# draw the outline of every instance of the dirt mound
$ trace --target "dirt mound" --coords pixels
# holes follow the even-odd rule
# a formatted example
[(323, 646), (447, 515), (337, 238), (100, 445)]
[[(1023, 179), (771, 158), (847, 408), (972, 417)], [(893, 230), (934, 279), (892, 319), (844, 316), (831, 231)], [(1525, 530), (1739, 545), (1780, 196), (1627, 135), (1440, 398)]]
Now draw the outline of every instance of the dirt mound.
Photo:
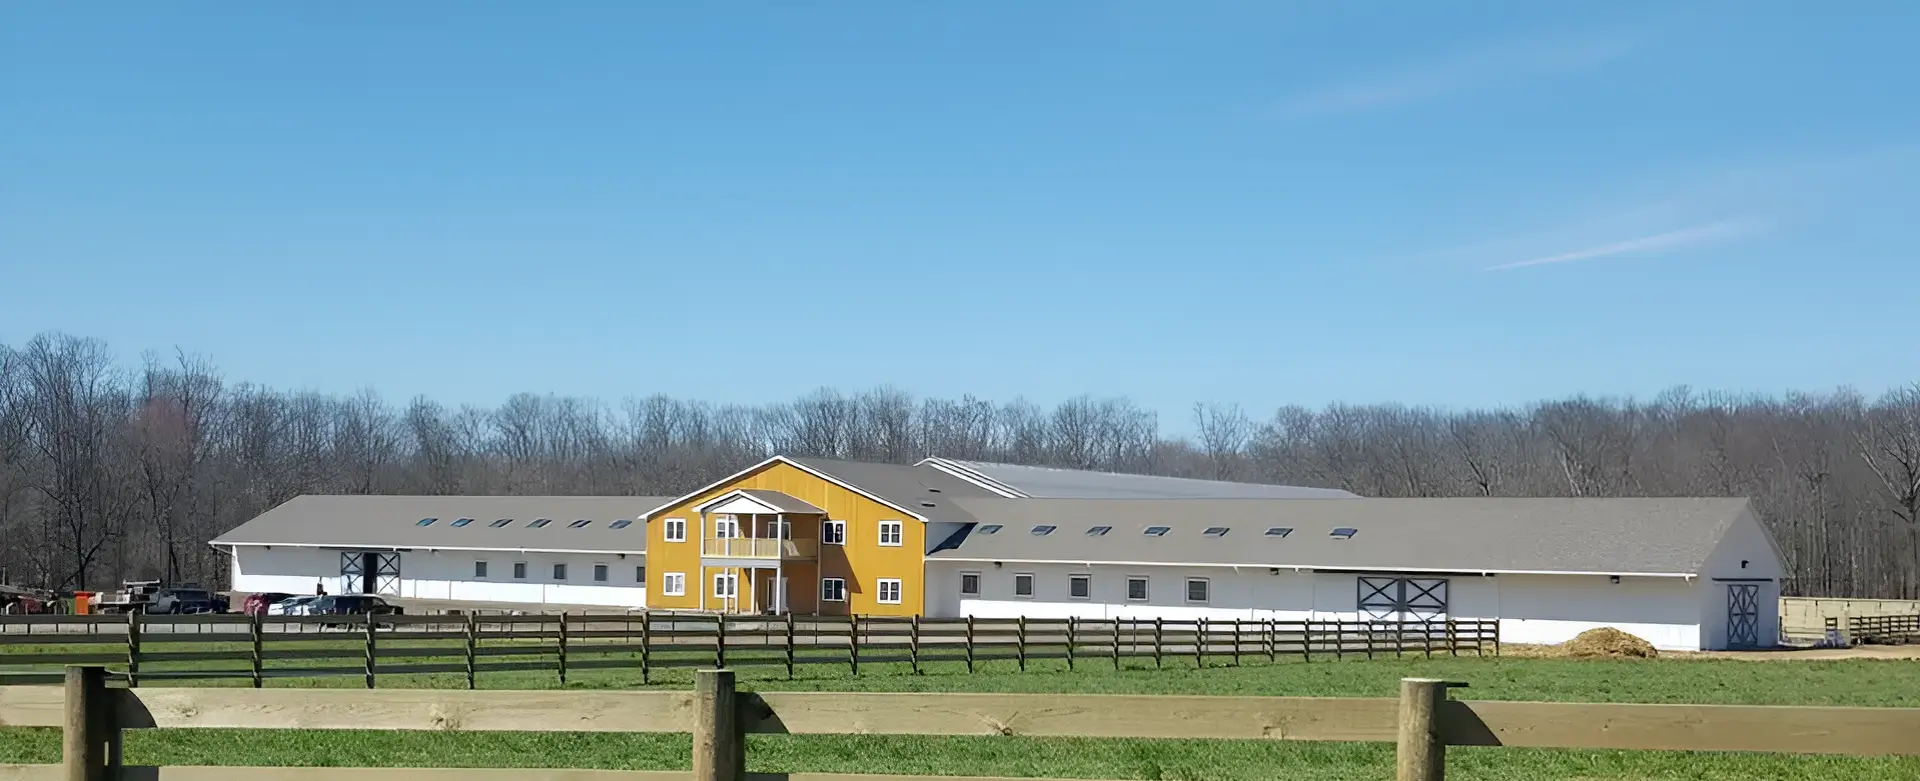
[(1656, 658), (1657, 651), (1647, 640), (1608, 626), (1584, 631), (1559, 647), (1565, 656), (1573, 658)]

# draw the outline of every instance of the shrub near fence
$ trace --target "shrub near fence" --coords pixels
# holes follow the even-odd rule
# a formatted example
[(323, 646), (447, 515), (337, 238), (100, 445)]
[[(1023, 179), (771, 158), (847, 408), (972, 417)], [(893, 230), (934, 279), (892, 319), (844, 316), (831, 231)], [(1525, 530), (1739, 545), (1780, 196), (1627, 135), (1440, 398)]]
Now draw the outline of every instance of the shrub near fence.
[[(100, 668), (72, 668), (63, 674), (64, 686), (0, 687), (0, 724), (63, 727), (63, 766), (0, 766), (0, 777), (92, 781), (135, 776), (118, 767), (122, 730), (145, 728), (265, 728), (329, 730), (692, 732), (692, 772), (604, 773), (592, 777), (660, 781), (746, 781), (746, 734), (878, 734), (1395, 742), (1398, 781), (1442, 781), (1448, 745), (1920, 756), (1920, 708), (1701, 706), (1455, 701), (1447, 693), (1455, 684), (1425, 679), (1403, 679), (1399, 698), (1350, 698), (793, 692), (737, 693), (732, 671), (699, 671), (693, 692), (414, 691), (158, 689), (109, 689)], [(345, 776), (340, 768), (167, 768), (165, 778), (181, 781), (242, 778), (258, 781), (317, 781)], [(584, 777), (576, 771), (525, 769), (496, 771), (458, 770), (458, 777), (551, 781)], [(435, 771), (362, 769), (351, 777), (375, 781), (414, 779)]]
[[(1363, 622), (1162, 620), (834, 618), (634, 614), (527, 616), (382, 616), (250, 617), (241, 615), (89, 617), (34, 617), (30, 632), (0, 632), (0, 667), (0, 684), (50, 683), (61, 677), (60, 665), (118, 665), (115, 677), (132, 685), (159, 680), (240, 679), (259, 687), (273, 678), (358, 676), (372, 689), (381, 675), (462, 674), (473, 689), (482, 673), (549, 670), (564, 684), (572, 672), (612, 669), (638, 671), (644, 684), (656, 669), (780, 667), (791, 677), (800, 665), (844, 665), (857, 676), (862, 664), (905, 663), (917, 674), (925, 663), (962, 663), (970, 673), (983, 661), (1013, 661), (1021, 671), (1038, 660), (1064, 660), (1067, 667), (1151, 658), (1155, 666), (1239, 663), (1247, 659), (1340, 659), (1375, 656), (1498, 654), (1497, 621)], [(78, 618), (63, 624), (52, 618)]]

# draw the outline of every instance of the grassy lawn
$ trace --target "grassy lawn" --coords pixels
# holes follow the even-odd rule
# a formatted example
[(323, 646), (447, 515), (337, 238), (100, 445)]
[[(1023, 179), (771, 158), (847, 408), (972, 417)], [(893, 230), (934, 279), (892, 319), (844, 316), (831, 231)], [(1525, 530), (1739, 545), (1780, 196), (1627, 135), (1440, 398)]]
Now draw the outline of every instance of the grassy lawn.
[[(1920, 662), (1876, 660), (1765, 662), (1706, 659), (1619, 662), (1505, 658), (1416, 658), (1272, 663), (1249, 657), (1237, 668), (1221, 658), (1202, 671), (1188, 656), (1153, 670), (1151, 660), (1130, 658), (1118, 672), (1109, 661), (1083, 661), (1071, 672), (1057, 659), (1034, 663), (1023, 673), (1011, 662), (988, 662), (970, 676), (960, 663), (931, 663), (916, 677), (902, 664), (864, 664), (855, 678), (844, 665), (803, 665), (789, 682), (782, 667), (750, 666), (740, 669), (742, 688), (767, 690), (1390, 696), (1403, 676), (1439, 677), (1471, 683), (1460, 698), (1575, 701), (1920, 707)], [(1392, 746), (1383, 744), (1062, 739), (1052, 738), (846, 736), (753, 736), (748, 764), (756, 772), (853, 772), (1131, 779), (1384, 779), (1392, 776)], [(126, 759), (135, 764), (508, 767), (687, 769), (690, 746), (688, 736), (553, 733), (432, 733), (172, 730), (129, 734)], [(1584, 779), (1920, 779), (1920, 760), (1681, 753), (1458, 748), (1450, 750), (1449, 778), (1497, 781)], [(0, 763), (51, 763), (59, 758), (59, 734), (53, 730), (0, 729)], [(639, 688), (637, 670), (580, 671), (569, 677), (568, 689)], [(538, 671), (482, 673), (482, 688), (555, 688), (556, 674)], [(465, 687), (459, 675), (383, 676), (381, 686)], [(270, 686), (358, 687), (358, 677), (271, 680)], [(656, 671), (648, 688), (686, 688), (691, 671)], [(729, 653), (733, 664), (749, 661), (749, 653)], [(572, 659), (599, 658), (579, 648)]]

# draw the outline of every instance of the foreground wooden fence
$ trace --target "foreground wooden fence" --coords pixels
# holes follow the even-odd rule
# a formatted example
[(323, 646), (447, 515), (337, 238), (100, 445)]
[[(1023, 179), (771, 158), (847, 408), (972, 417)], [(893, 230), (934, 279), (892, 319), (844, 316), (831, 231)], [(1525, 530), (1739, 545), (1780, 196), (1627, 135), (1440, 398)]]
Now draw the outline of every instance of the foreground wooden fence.
[[(88, 781), (157, 777), (171, 781), (287, 781), (349, 777), (377, 781), (417, 781), (424, 778), (508, 778), (547, 781), (599, 778), (659, 781), (743, 781), (746, 767), (745, 733), (1039, 736), (1396, 742), (1399, 781), (1437, 781), (1444, 776), (1446, 746), (1507, 746), (1920, 756), (1920, 709), (1543, 703), (1451, 700), (1447, 690), (1461, 685), (1426, 679), (1403, 679), (1399, 699), (1346, 698), (793, 692), (739, 693), (731, 671), (698, 671), (693, 692), (585, 692), (397, 690), (112, 689), (100, 668), (70, 668), (63, 685), (0, 687), (0, 724), (63, 728), (64, 761), (62, 766), (0, 766), (0, 779)], [(325, 730), (652, 732), (693, 734), (693, 773), (550, 770), (345, 770), (338, 768), (122, 768), (119, 751), (123, 730), (147, 728), (265, 728)], [(889, 776), (822, 776), (815, 779), (885, 779)]]
[[(801, 665), (844, 665), (856, 676), (863, 664), (904, 663), (917, 674), (926, 663), (964, 663), (969, 673), (984, 661), (1013, 661), (1021, 671), (1036, 660), (1064, 660), (1067, 667), (1151, 658), (1155, 666), (1239, 663), (1246, 660), (1374, 658), (1380, 656), (1498, 654), (1498, 621), (1383, 622), (1095, 620), (1072, 619), (752, 618), (699, 615), (561, 615), (528, 616), (395, 616), (251, 617), (242, 615), (29, 617), (42, 632), (0, 632), (0, 684), (52, 683), (60, 679), (63, 665), (119, 665), (113, 676), (133, 686), (157, 680), (241, 679), (257, 688), (275, 677), (356, 676), (372, 689), (381, 675), (460, 674), (473, 689), (482, 673), (541, 671), (554, 673), (561, 684), (580, 670), (636, 671), (644, 684), (659, 669), (698, 667), (727, 668), (783, 667), (790, 678)], [(45, 631), (54, 617), (93, 631)]]

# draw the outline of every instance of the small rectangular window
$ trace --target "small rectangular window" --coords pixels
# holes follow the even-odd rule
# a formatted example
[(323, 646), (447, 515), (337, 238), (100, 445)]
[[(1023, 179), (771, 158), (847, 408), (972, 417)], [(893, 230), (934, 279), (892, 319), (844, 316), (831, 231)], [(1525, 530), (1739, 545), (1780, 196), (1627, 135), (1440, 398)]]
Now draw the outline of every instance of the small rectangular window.
[(821, 580), (821, 601), (836, 602), (846, 602), (846, 580), (838, 578), (826, 578)]
[(609, 570), (608, 565), (602, 564), (595, 564), (593, 567), (593, 578), (594, 582), (604, 583), (609, 580)]
[(435, 518), (423, 518), (416, 522), (416, 526), (425, 527), (433, 524), (439, 519)]
[(502, 528), (512, 524), (514, 519), (508, 518), (502, 518), (504, 519), (499, 519), (489, 524), (490, 528)]
[(879, 579), (877, 582), (878, 602), (884, 604), (900, 604), (902, 600), (902, 582), (898, 579)]
[(685, 573), (671, 572), (663, 575), (663, 594), (667, 596), (685, 596)]
[(663, 527), (664, 541), (669, 542), (686, 542), (687, 524), (685, 518), (668, 518), (664, 520)]
[(718, 598), (732, 598), (737, 596), (737, 576), (730, 574), (715, 574), (714, 579), (714, 596)]
[(1034, 575), (1030, 573), (1018, 573), (1014, 575), (1014, 594), (1018, 597), (1026, 597), (1030, 598), (1034, 596)]
[(987, 524), (978, 527), (978, 532), (982, 534), (994, 534), (1000, 531), (1003, 527), (999, 524)]
[(555, 563), (552, 568), (553, 579), (556, 581), (565, 581), (567, 578), (567, 565), (564, 563)]
[(629, 519), (618, 519), (609, 524), (609, 528), (614, 529), (624, 529), (631, 525), (632, 521)]
[(980, 596), (980, 586), (981, 574), (977, 572), (962, 572), (960, 576), (960, 595), (965, 596)]
[(472, 523), (475, 520), (471, 518), (458, 518), (450, 524), (453, 527), (464, 527)]
[(1091, 595), (1091, 576), (1086, 574), (1069, 575), (1069, 597), (1079, 599), (1089, 599)]
[(1170, 527), (1166, 526), (1150, 526), (1145, 529), (1144, 533), (1148, 536), (1157, 537), (1164, 536), (1170, 532)]
[(1357, 534), (1357, 529), (1346, 527), (1342, 527), (1331, 530), (1330, 537), (1338, 539), (1350, 539)]
[(513, 577), (516, 579), (527, 579), (527, 562), (516, 562), (513, 566)]
[(569, 524), (568, 528), (576, 529), (583, 528), (591, 524), (591, 520), (587, 519), (579, 519)]
[(903, 542), (903, 522), (895, 520), (884, 520), (879, 522), (879, 546), (901, 546)]
[(1088, 536), (1104, 536), (1112, 530), (1112, 526), (1092, 526), (1086, 532)]
[(484, 579), (488, 577), (488, 562), (484, 561), (476, 561), (474, 567), (474, 577), (477, 579)]
[(552, 519), (546, 518), (541, 518), (533, 521), (528, 524), (528, 528), (543, 528), (547, 526), (551, 523)]
[(1149, 599), (1149, 579), (1145, 576), (1130, 576), (1128, 580), (1128, 593), (1127, 598), (1131, 601), (1145, 601)]
[(643, 564), (635, 567), (635, 582), (638, 584), (644, 584), (646, 577), (646, 568)]
[(1283, 538), (1291, 534), (1293, 530), (1291, 527), (1269, 527), (1265, 532), (1265, 536)]
[(1203, 530), (1203, 535), (1209, 537), (1224, 537), (1230, 529), (1227, 527), (1214, 526), (1216, 527), (1208, 527)]
[(1207, 578), (1190, 578), (1186, 580), (1187, 602), (1197, 604), (1203, 604), (1209, 601), (1209, 590), (1210, 584)]
[(842, 520), (827, 520), (822, 522), (821, 537), (821, 544), (844, 545), (846, 537), (846, 522)]

